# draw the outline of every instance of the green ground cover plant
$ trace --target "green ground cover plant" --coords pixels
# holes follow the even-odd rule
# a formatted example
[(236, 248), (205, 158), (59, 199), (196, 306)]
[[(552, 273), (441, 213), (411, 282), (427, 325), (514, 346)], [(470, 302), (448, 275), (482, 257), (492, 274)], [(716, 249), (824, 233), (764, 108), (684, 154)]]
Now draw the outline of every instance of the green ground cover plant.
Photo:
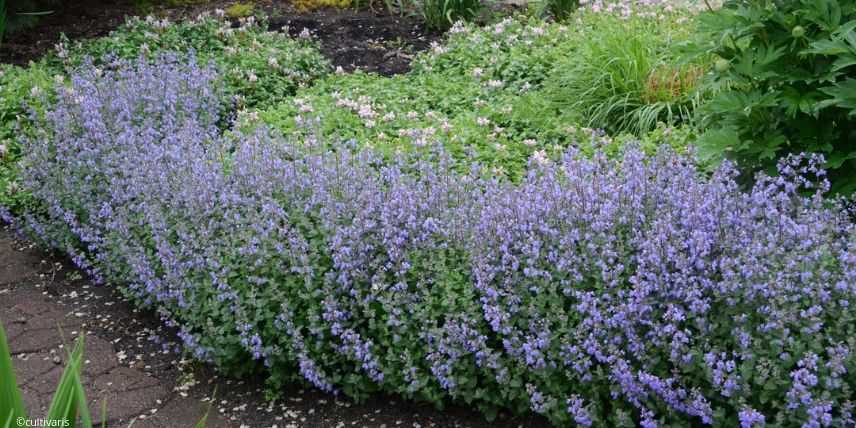
[(0, 65), (0, 205), (18, 211), (26, 202), (26, 195), (20, 192), (18, 180), (19, 170), (17, 163), (21, 155), (19, 142), (22, 137), (32, 132), (32, 115), (41, 115), (44, 111), (44, 95), (52, 92), (57, 77), (53, 74), (56, 70), (43, 62), (31, 63), (27, 68), (9, 65)]
[[(618, 95), (602, 81), (590, 81), (588, 101), (602, 105), (614, 101), (616, 97), (638, 96), (636, 108), (648, 114), (616, 109), (599, 120), (587, 119), (592, 113), (571, 97), (572, 92), (565, 86), (568, 63), (590, 60), (579, 52), (602, 39), (591, 34), (615, 33), (622, 25), (651, 32), (650, 39), (681, 39), (687, 30), (676, 30), (678, 14), (643, 26), (641, 16), (628, 21), (591, 13), (580, 16), (576, 25), (547, 24), (539, 20), (521, 17), (506, 19), (484, 28), (458, 23), (451, 29), (448, 39), (415, 59), (411, 73), (390, 78), (360, 73), (328, 76), (311, 87), (299, 91), (293, 99), (278, 106), (242, 117), (241, 122), (245, 129), (259, 123), (270, 125), (286, 134), (307, 132), (302, 122), (318, 117), (323, 118), (320, 128), (312, 129), (330, 140), (354, 140), (388, 155), (396, 153), (429, 152), (440, 145), (464, 165), (477, 161), (491, 166), (495, 175), (518, 178), (532, 155), (544, 160), (560, 155), (567, 147), (576, 146), (590, 154), (597, 148), (616, 155), (627, 141), (641, 139), (643, 147), (653, 152), (665, 140), (679, 150), (685, 149), (693, 130), (679, 125), (690, 109), (691, 82), (679, 87), (652, 88), (656, 72), (668, 63), (664, 55), (643, 65), (647, 71), (638, 73), (640, 93)], [(610, 120), (637, 123), (648, 120), (633, 133), (622, 127), (610, 127), (608, 134), (594, 130), (591, 124), (601, 125)], [(674, 40), (670, 43), (663, 42), (662, 51), (678, 42)], [(658, 114), (672, 109), (675, 115)], [(673, 29), (655, 32), (661, 26)], [(625, 76), (613, 76), (616, 81)]]
[(306, 86), (329, 71), (329, 61), (322, 56), (314, 41), (308, 38), (292, 38), (283, 33), (267, 31), (265, 22), (252, 17), (241, 20), (241, 25), (234, 29), (230, 21), (222, 19), (225, 12), (219, 11), (214, 16), (202, 15), (192, 20), (176, 22), (150, 17), (144, 19), (130, 18), (127, 23), (106, 37), (92, 40), (62, 43), (54, 57), (68, 69), (79, 66), (84, 58), (92, 58), (97, 61), (110, 57), (128, 59), (143, 55), (152, 57), (163, 51), (192, 52), (203, 61), (212, 61), (220, 68), (227, 90), (223, 96), (237, 98), (235, 109), (262, 108), (273, 105), (294, 94), (299, 87)]

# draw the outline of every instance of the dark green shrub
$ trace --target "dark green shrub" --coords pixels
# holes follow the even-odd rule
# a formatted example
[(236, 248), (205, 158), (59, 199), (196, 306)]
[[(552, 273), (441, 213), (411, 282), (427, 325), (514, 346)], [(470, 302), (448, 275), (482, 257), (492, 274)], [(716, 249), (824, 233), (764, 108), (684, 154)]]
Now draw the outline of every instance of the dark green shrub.
[(707, 130), (700, 140), (700, 154), (707, 158), (733, 158), (748, 172), (760, 169), (773, 171), (777, 159), (788, 153), (815, 152), (824, 154), (836, 192), (848, 194), (856, 190), (856, 148), (852, 143), (856, 137), (856, 11), (856, 2), (848, 0), (758, 1), (730, 0), (720, 9), (702, 14), (699, 18), (703, 53), (717, 55), (710, 86), (720, 92), (700, 111)]

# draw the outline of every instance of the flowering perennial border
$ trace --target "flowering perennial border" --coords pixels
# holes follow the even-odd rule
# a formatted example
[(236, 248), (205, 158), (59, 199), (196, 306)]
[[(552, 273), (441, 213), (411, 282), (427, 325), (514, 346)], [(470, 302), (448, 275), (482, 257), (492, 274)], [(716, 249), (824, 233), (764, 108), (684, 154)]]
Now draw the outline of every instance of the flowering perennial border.
[(737, 188), (734, 170), (727, 166), (704, 178), (689, 161), (665, 150), (651, 158), (632, 148), (618, 162), (568, 151), (564, 158), (532, 164), (518, 184), (492, 178), (476, 166), (469, 174), (455, 174), (445, 154), (389, 160), (347, 144), (328, 151), (311, 139), (294, 143), (262, 129), (251, 135), (218, 134), (217, 78), (212, 69), (166, 57), (157, 63), (119, 62), (113, 71), (79, 70), (47, 116), (43, 136), (27, 142), (24, 185), (42, 205), (25, 215), (25, 227), (105, 281), (122, 285), (125, 292), (178, 327), (189, 351), (231, 370), (247, 370), (249, 357), (265, 365), (274, 386), (300, 377), (321, 389), (359, 398), (379, 390), (442, 404), (447, 398), (476, 404), (486, 411), (498, 408), (539, 412), (557, 424), (654, 427), (662, 424), (739, 426), (853, 426), (856, 320), (849, 301), (856, 297), (856, 233), (839, 203), (823, 199), (824, 178), (816, 159), (795, 158), (782, 162), (780, 178), (761, 178), (748, 193)]

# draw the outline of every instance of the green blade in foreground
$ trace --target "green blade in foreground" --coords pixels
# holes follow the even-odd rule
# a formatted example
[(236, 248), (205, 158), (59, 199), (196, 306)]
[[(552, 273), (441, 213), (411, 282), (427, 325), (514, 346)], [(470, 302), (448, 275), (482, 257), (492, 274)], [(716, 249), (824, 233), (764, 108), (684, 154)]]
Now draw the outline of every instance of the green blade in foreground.
[(83, 428), (92, 428), (91, 421), (80, 378), (83, 350), (83, 335), (78, 340), (74, 349), (70, 354), (69, 362), (64, 371), (49, 408), (47, 419), (51, 421), (69, 421), (71, 427), (77, 426), (78, 412), (80, 416)]
[(11, 422), (21, 417), (27, 418), (20, 392), (17, 386), (14, 370), (11, 358), (11, 353), (3, 326), (0, 323), (0, 421), (11, 424)]

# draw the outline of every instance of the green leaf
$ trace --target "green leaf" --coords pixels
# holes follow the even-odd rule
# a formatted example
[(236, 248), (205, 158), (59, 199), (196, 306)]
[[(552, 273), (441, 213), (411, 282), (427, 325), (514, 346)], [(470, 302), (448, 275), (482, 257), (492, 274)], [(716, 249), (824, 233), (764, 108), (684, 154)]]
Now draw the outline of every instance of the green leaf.
[(20, 392), (17, 386), (14, 370), (11, 359), (11, 353), (3, 326), (0, 323), (0, 416), (1, 420), (11, 421), (21, 417), (27, 418)]
[(716, 162), (720, 161), (730, 152), (737, 148), (740, 144), (740, 139), (737, 130), (730, 128), (710, 129), (700, 136), (697, 142), (697, 155), (702, 162)]
[(79, 414), (83, 428), (93, 428), (80, 378), (83, 352), (84, 337), (81, 335), (77, 342), (73, 351), (69, 353), (69, 361), (64, 370), (48, 411), (47, 419), (54, 421), (68, 421), (75, 427)]
[(850, 110), (847, 115), (851, 117), (856, 116), (856, 79), (848, 78), (847, 80), (835, 84), (831, 86), (820, 88), (820, 91), (832, 97), (831, 99), (825, 100), (819, 103), (819, 107), (823, 108), (831, 106), (836, 106)]
[(205, 428), (207, 421), (212, 405), (215, 400), (217, 391), (215, 386), (211, 399), (208, 404), (206, 411), (202, 418), (199, 420), (195, 426), (195, 428)]

